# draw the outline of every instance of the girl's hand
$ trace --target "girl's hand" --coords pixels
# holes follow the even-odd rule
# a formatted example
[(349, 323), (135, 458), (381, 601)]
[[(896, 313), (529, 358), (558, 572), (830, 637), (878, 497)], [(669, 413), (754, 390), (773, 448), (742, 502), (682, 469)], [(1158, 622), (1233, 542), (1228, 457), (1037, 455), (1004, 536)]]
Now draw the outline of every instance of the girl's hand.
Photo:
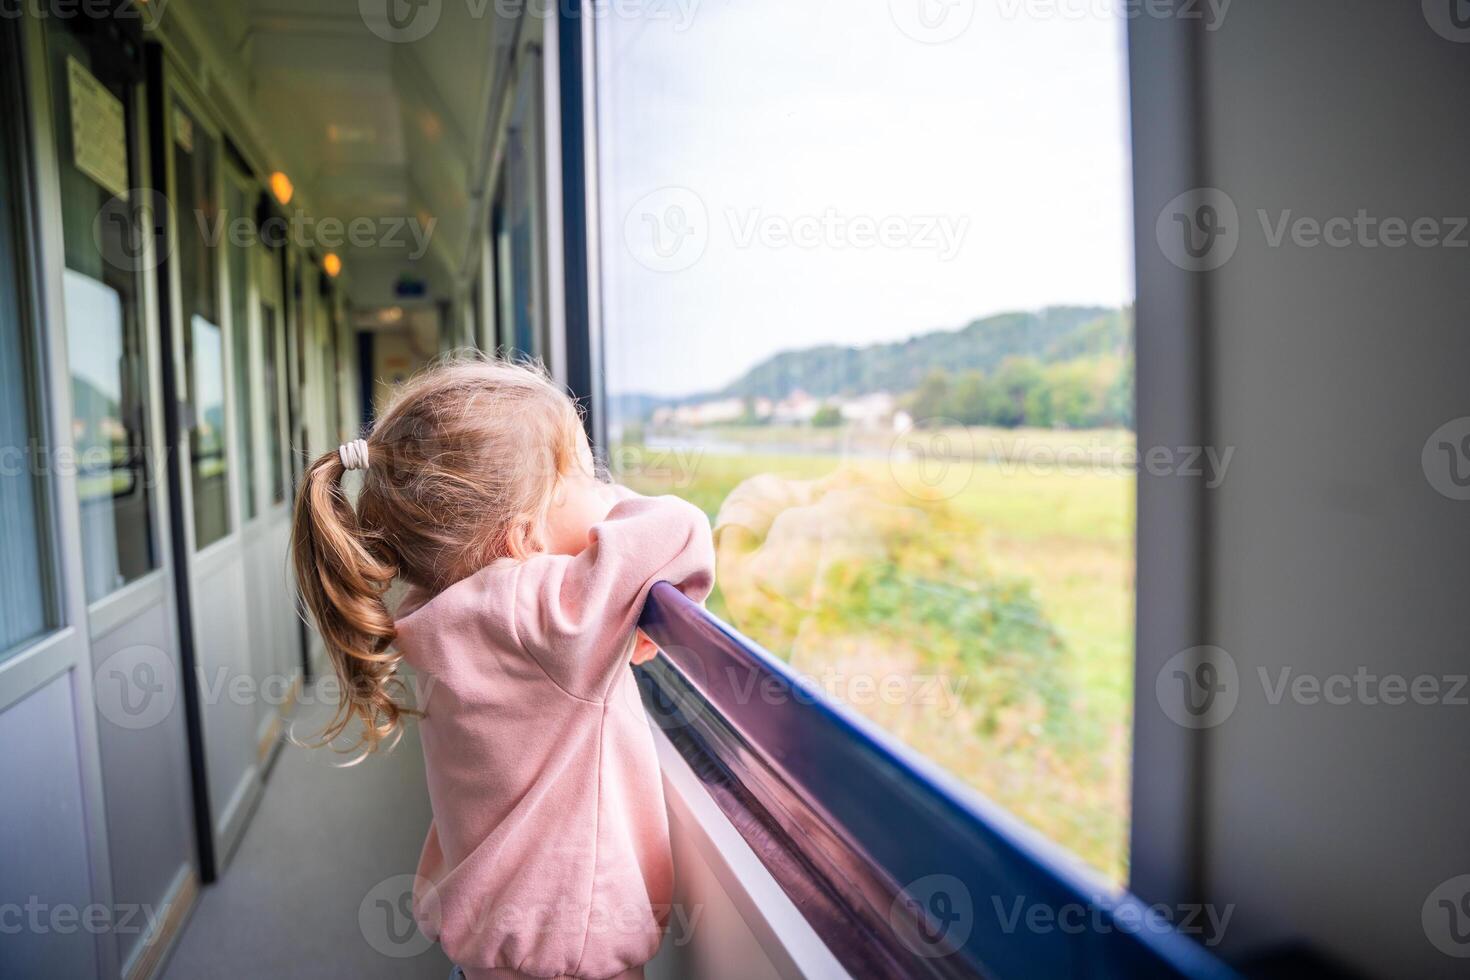
[(643, 664), (653, 659), (658, 651), (658, 647), (640, 628), (636, 633), (635, 645), (630, 662), (634, 665)]

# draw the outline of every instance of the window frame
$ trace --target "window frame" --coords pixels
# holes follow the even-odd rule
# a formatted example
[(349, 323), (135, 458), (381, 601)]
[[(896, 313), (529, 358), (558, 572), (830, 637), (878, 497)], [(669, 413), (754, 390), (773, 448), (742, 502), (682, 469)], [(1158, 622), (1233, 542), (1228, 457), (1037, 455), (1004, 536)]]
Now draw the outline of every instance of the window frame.
[[(134, 477), (146, 481), (145, 492), (151, 567), (137, 576), (88, 600), (92, 630), (97, 634), (130, 617), (149, 603), (152, 591), (165, 587), (168, 559), (166, 469), (159, 374), (159, 343), (156, 331), (155, 279), (150, 260), (145, 259), (132, 274), (132, 292), (120, 295), (126, 312), (135, 319), (141, 410), (137, 432), (142, 446), (133, 448), (141, 455)], [(150, 190), (147, 106), (144, 71), (141, 56), (131, 67), (134, 73), (127, 81), (124, 98), (130, 188)], [(40, 35), (48, 82), (56, 79), (54, 33), (74, 30), (71, 24), (53, 19), (41, 25)], [(66, 232), (64, 220), (60, 231), (63, 249), (62, 277), (75, 272), (111, 289), (107, 282), (65, 262)], [(48, 105), (53, 115), (58, 115), (64, 92), (51, 88)], [(101, 39), (79, 36), (75, 39), (92, 54)], [(90, 582), (89, 554), (83, 553), (83, 573)], [(144, 247), (153, 251), (157, 243), (150, 234), (143, 237)], [(60, 154), (60, 141), (53, 131), (54, 153)], [(85, 69), (96, 76), (98, 67), (88, 63)], [(113, 63), (113, 73), (123, 74), (125, 69)], [(56, 159), (57, 170), (65, 164)]]
[[(44, 329), (48, 323), (60, 322), (64, 308), (60, 271), (65, 267), (57, 173), (55, 165), (47, 60), (41, 21), (36, 17), (0, 18), (0, 110), (0, 134), (15, 166), (12, 191), (22, 249), (19, 276), (21, 305), (20, 328), (29, 338), (30, 374), (37, 440), (52, 450), (70, 445), (70, 372), (62, 332)], [(114, 899), (88, 631), (89, 616), (82, 570), (82, 546), (75, 476), (67, 468), (54, 468), (38, 492), (42, 538), (42, 576), (50, 612), (50, 629), (0, 656), (0, 713), (52, 683), (68, 683), (76, 736), (77, 761), (91, 883), (90, 902), (108, 906)], [(91, 939), (99, 975), (116, 975), (120, 969), (117, 938), (103, 930)]]
[[(655, 724), (705, 782), (715, 800), (839, 960), (856, 977), (1068, 976), (1085, 963), (1088, 975), (1211, 978), (1234, 978), (1234, 971), (1128, 892), (1110, 896), (1071, 856), (857, 713), (827, 698), (796, 671), (665, 583), (658, 583), (648, 597), (639, 625), (662, 649), (654, 661), (636, 670), (646, 707)], [(987, 905), (1000, 909), (1046, 908), (1059, 917), (1070, 908), (1085, 913), (1083, 928), (1017, 929)]]
[[(182, 268), (179, 255), (178, 174), (176, 163), (176, 110), (183, 108), (196, 128), (195, 139), (209, 139), (214, 147), (212, 185), (222, 212), (227, 155), (222, 135), (209, 110), (176, 70), (167, 70), (158, 84), (163, 116), (156, 140), (165, 157), (154, 164), (166, 177), (165, 191), (173, 210), (167, 229), (168, 259), (158, 267), (167, 274), (167, 322), (161, 319), (163, 331), (177, 331), (176, 344), (169, 345), (174, 361), (172, 373), (185, 385), (178, 395), (178, 443), (173, 450), (187, 449), (187, 465), (181, 489), (186, 512), (186, 541), (188, 553), (196, 559), (233, 543), (239, 531), (234, 467), (238, 465), (235, 454), (229, 342), (224, 305), (226, 300), (227, 258), (225, 249), (216, 244), (211, 253), (216, 323), (210, 323), (220, 331), (221, 363), (225, 430), (221, 439), (225, 470), (225, 530), (219, 537), (201, 546), (198, 541), (199, 511), (194, 488), (196, 464), (193, 436), (199, 419), (192, 395), (196, 380), (191, 333), (194, 316), (192, 299), (185, 303)], [(188, 419), (182, 418), (184, 406), (188, 406)]]
[[(237, 246), (230, 238), (229, 225), (239, 217), (254, 219), (252, 207), (259, 193), (249, 173), (226, 152), (222, 158), (221, 205), (225, 267), (221, 305), (226, 322), (229, 400), (234, 422), (231, 437), (236, 458), (233, 476), (236, 486), (236, 526), (244, 530), (266, 512), (260, 490), (259, 455), (257, 451), (259, 370), (260, 353), (257, 342), (256, 310), (260, 301), (260, 291), (255, 281), (258, 274), (258, 240)], [(242, 265), (244, 297), (236, 297), (233, 264), (237, 256)], [(228, 209), (234, 195), (238, 195), (242, 210), (238, 215)], [(242, 377), (246, 383), (242, 393), (239, 383)], [(243, 352), (244, 364), (238, 363)]]
[[(34, 126), (27, 101), (25, 79), (28, 67), (31, 81), (46, 82), (48, 67), (44, 51), (38, 59), (30, 50), (34, 43), (23, 45), (17, 29), (0, 24), (0, 135), (7, 173), (0, 186), (7, 195), (13, 226), (0, 232), (9, 235), (15, 254), (16, 322), (26, 421), (36, 451), (49, 456), (63, 443), (57, 439), (45, 407), (53, 404), (57, 381), (49, 369), (65, 372), (69, 378), (69, 364), (56, 368), (48, 354), (49, 341), (44, 328), (48, 298), (41, 232), (44, 224), (43, 189), (37, 186), (37, 164), (31, 154), (55, 152), (39, 142), (51, 139), (50, 126)], [(58, 530), (58, 517), (67, 513), (67, 489), (75, 496), (75, 477), (48, 478), (32, 473), (32, 488), (42, 615), (39, 630), (0, 649), (0, 679), (4, 679), (4, 669), (42, 646), (76, 618), (75, 593), (85, 596), (85, 585), (78, 567), (68, 575), (60, 554), (66, 544)], [(0, 710), (7, 706), (9, 685), (0, 683)], [(60, 229), (59, 208), (55, 215), (55, 229)], [(70, 416), (70, 397), (64, 401)]]

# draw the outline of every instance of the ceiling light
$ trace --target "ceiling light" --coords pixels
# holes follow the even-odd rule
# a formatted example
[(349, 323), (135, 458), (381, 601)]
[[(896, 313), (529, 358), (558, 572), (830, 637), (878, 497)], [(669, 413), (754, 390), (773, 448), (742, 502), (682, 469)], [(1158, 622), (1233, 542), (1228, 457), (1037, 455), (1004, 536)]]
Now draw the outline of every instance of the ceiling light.
[(282, 206), (289, 204), (294, 194), (294, 187), (288, 176), (283, 171), (274, 171), (269, 178), (269, 185), (273, 195)]

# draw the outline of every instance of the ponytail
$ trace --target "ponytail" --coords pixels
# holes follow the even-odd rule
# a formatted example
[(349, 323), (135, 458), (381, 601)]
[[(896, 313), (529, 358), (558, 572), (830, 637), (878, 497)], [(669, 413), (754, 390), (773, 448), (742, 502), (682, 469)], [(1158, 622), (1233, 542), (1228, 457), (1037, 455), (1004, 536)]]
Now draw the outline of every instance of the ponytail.
[(396, 675), (402, 655), (388, 649), (395, 637), (394, 623), (383, 599), (398, 570), (376, 536), (366, 531), (341, 486), (345, 466), (337, 449), (321, 455), (306, 472), (295, 506), (291, 548), (297, 588), (322, 637), (342, 689), (338, 710), (322, 735), (322, 745), (339, 737), (356, 716), (363, 724), (362, 734), (352, 748), (372, 752), (385, 738), (395, 741), (401, 732), (402, 716), (416, 713), (394, 699), (404, 686)]

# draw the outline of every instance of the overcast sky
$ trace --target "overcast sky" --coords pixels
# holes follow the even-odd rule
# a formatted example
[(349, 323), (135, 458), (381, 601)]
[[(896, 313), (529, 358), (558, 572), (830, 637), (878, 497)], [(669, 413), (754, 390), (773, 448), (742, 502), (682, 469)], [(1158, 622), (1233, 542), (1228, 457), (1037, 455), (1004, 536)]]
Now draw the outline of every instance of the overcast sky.
[[(685, 6), (636, 7), (624, 0), (622, 10), (667, 10), (667, 17), (607, 15), (601, 23), (599, 106), (607, 390), (683, 394), (720, 387), (774, 351), (823, 343), (860, 344), (962, 325), (980, 315), (1063, 303), (1123, 304), (1133, 298), (1123, 22), (1106, 17), (1051, 14), (1052, 5), (1014, 0), (955, 0), (946, 8), (937, 0), (684, 0)], [(916, 20), (919, 2), (959, 20)]]

